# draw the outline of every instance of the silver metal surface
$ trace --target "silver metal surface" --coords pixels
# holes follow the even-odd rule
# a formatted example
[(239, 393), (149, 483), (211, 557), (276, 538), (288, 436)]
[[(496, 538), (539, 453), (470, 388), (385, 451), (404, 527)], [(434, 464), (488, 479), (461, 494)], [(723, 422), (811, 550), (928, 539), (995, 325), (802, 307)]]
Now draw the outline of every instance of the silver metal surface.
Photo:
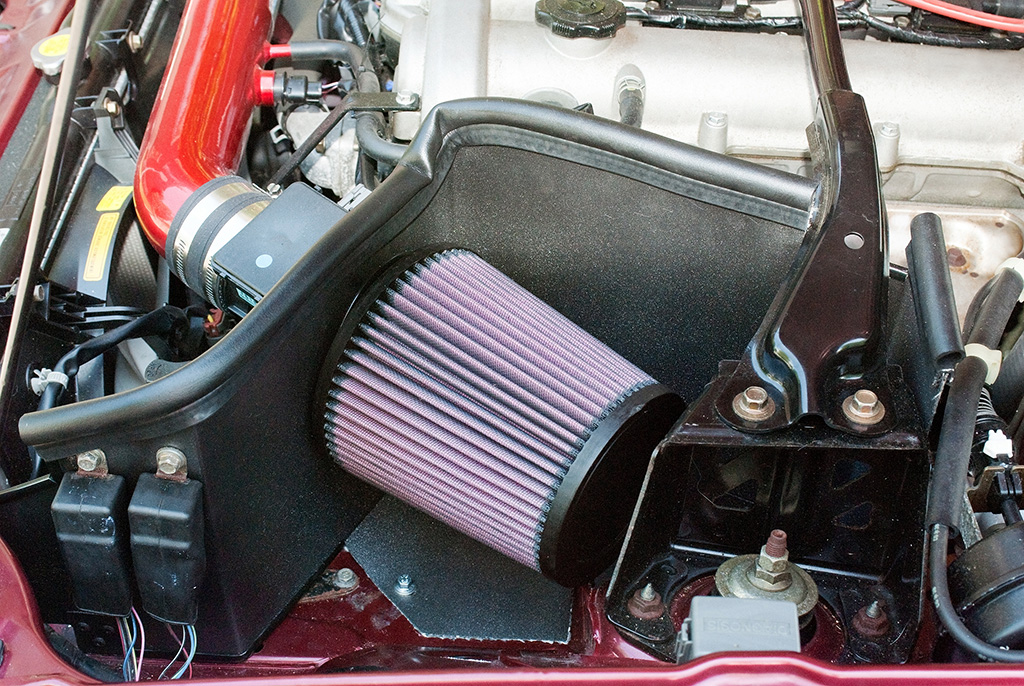
[[(346, 546), (368, 577), (409, 620), (420, 633), (432, 637), (564, 643), (568, 641), (572, 603), (572, 592), (430, 517), (386, 495), (346, 541)], [(415, 591), (411, 594), (403, 594), (402, 576)]]
[(216, 209), (226, 202), (239, 195), (253, 191), (254, 187), (248, 184), (236, 181), (217, 188), (205, 196), (183, 219), (172, 246), (172, 259), (174, 270), (180, 279), (187, 282), (184, 272), (184, 265), (193, 241), (200, 228)]

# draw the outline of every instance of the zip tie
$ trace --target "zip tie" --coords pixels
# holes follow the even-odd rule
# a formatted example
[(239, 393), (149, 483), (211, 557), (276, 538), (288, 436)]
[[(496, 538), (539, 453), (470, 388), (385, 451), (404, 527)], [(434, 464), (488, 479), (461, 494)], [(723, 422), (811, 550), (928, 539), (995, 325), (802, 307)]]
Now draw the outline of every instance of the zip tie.
[(978, 343), (971, 343), (964, 346), (965, 355), (969, 357), (975, 357), (985, 362), (988, 368), (985, 383), (989, 385), (995, 382), (999, 375), (1002, 359), (1002, 352), (999, 350), (994, 350)]
[[(1006, 259), (998, 268), (997, 272), (1002, 269), (1009, 269), (1017, 272), (1024, 282), (1024, 259), (1017, 257)], [(1024, 288), (1018, 298), (1018, 302), (1024, 303)]]
[(66, 390), (69, 382), (69, 375), (43, 368), (34, 372), (34, 376), (30, 381), (32, 391), (37, 395), (42, 395), (46, 387), (51, 383), (56, 383), (60, 385)]

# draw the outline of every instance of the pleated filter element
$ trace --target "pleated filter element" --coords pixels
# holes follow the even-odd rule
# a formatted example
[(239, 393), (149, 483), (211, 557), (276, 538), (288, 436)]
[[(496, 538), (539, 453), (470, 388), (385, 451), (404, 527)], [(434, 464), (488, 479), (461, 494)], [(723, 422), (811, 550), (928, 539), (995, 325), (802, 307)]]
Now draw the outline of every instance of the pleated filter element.
[(331, 453), (348, 471), (510, 557), (564, 583), (577, 583), (601, 571), (618, 549), (651, 451), (683, 408), (677, 396), (472, 252), (450, 249), (420, 261), (387, 286), (360, 318), (334, 371), (325, 414), (326, 442)]

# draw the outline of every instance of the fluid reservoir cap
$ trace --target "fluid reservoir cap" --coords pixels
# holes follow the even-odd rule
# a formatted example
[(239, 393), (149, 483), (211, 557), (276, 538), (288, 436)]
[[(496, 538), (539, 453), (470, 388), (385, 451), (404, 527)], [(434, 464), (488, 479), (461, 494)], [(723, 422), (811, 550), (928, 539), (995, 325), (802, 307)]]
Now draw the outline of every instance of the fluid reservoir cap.
[(36, 43), (31, 50), (31, 58), (35, 67), (48, 76), (54, 76), (60, 74), (68, 50), (70, 39), (70, 28), (66, 28)]
[(535, 12), (536, 20), (541, 24), (549, 27), (555, 35), (570, 38), (605, 38), (614, 36), (618, 29), (625, 25), (626, 13), (624, 5), (618, 0), (538, 0)]

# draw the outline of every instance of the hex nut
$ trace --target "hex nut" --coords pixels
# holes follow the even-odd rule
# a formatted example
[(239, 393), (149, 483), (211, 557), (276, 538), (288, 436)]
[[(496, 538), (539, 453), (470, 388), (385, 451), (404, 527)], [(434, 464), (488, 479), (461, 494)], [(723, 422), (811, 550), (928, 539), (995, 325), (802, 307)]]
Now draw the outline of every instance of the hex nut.
[(627, 602), (627, 609), (632, 616), (642, 620), (652, 620), (661, 617), (664, 613), (666, 609), (660, 594), (654, 591), (650, 584), (648, 584), (642, 588), (636, 590)]
[(156, 453), (157, 471), (163, 475), (170, 476), (179, 472), (186, 464), (186, 458), (183, 452), (174, 447), (166, 446), (158, 449)]
[(750, 421), (762, 421), (770, 417), (775, 411), (775, 403), (766, 390), (759, 386), (750, 386), (733, 398), (732, 407), (733, 411), (742, 419)]
[(885, 407), (874, 392), (868, 389), (859, 389), (843, 401), (842, 405), (843, 413), (851, 423), (864, 426), (870, 426), (878, 423), (885, 417)]

